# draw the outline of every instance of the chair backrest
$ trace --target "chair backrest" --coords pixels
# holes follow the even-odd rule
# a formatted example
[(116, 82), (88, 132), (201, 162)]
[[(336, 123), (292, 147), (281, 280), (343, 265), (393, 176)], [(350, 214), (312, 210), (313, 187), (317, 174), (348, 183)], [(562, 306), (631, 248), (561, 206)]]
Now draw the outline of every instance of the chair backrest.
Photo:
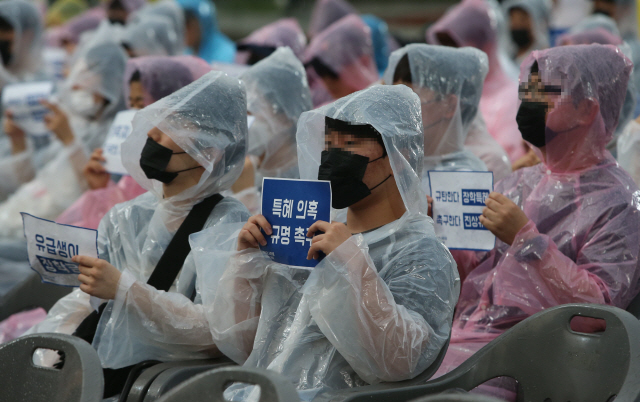
[[(103, 388), (103, 376), (101, 364), (96, 352), (88, 343), (76, 337), (62, 334), (37, 334), (22, 337), (0, 347), (0, 391), (3, 400), (9, 400), (14, 401), (27, 400), (31, 402), (98, 402), (102, 400)], [(60, 369), (38, 366), (33, 363), (33, 353), (40, 348), (64, 352), (64, 364)]]
[(229, 367), (216, 369), (200, 374), (181, 384), (162, 397), (158, 402), (182, 402), (187, 401), (192, 402), (225, 401), (223, 394), (228, 385), (237, 382), (260, 386), (260, 395), (259, 402), (295, 402), (300, 400), (296, 390), (293, 385), (283, 377), (276, 373), (268, 370), (238, 367)]
[[(487, 345), (451, 372), (424, 385), (389, 391), (385, 393), (360, 394), (346, 400), (351, 401), (372, 401), (381, 400), (407, 401), (419, 396), (430, 395), (454, 388), (459, 388), (468, 391), (491, 379), (503, 376), (512, 377), (518, 381), (518, 399), (524, 401), (584, 401), (605, 402), (616, 396), (616, 402), (635, 401), (640, 393), (640, 322), (628, 312), (614, 307), (583, 304), (570, 304), (547, 309), (521, 322)], [(573, 317), (587, 317), (604, 320), (606, 324), (604, 331), (595, 333), (583, 333), (572, 330), (570, 324)]]

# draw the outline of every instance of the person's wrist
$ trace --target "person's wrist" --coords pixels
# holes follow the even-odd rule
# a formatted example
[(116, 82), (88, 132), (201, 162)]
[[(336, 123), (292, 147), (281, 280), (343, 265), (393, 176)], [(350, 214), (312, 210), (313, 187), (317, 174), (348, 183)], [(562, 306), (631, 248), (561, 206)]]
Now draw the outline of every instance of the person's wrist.
[(11, 137), (11, 142), (12, 154), (15, 155), (26, 151), (27, 149), (26, 139), (25, 140), (24, 136), (17, 138)]

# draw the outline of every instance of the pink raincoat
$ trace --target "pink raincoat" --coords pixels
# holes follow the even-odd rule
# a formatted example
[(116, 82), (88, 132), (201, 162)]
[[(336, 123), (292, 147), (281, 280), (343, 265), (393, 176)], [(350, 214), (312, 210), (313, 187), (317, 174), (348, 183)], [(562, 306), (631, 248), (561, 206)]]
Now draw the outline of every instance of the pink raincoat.
[[(279, 47), (288, 46), (300, 60), (302, 59), (305, 48), (307, 44), (307, 40), (305, 35), (296, 18), (287, 18), (278, 20), (255, 31), (247, 37), (239, 42), (239, 45), (251, 45), (266, 46), (275, 48)], [(245, 64), (249, 58), (249, 52), (238, 50), (236, 57), (236, 64)]]
[(544, 309), (567, 303), (586, 303), (605, 304), (625, 308), (638, 292), (640, 275), (638, 260), (640, 252), (640, 192), (629, 175), (619, 167), (605, 147), (616, 128), (632, 65), (617, 47), (593, 44), (563, 47), (533, 52), (523, 63), (520, 80), (527, 81), (532, 64), (537, 61), (543, 85), (561, 85), (561, 95), (555, 95), (553, 108), (548, 111), (546, 122), (546, 145), (543, 150), (533, 147), (543, 163), (536, 166), (519, 170), (500, 182), (495, 189), (521, 207), (530, 220), (516, 236), (511, 247), (497, 239), (496, 246), (469, 275), (463, 284), (453, 326), (451, 345), (438, 375), (450, 371), (483, 346), (517, 323)]
[[(501, 66), (499, 55), (495, 16), (491, 12), (489, 5), (483, 0), (465, 0), (458, 5), (452, 8), (427, 31), (426, 38), (428, 43), (444, 45), (454, 45), (458, 47), (471, 46), (480, 49), (488, 55), (489, 61), (489, 71), (485, 81), (480, 104), (480, 110), (485, 121), (489, 132), (506, 151), (512, 163), (526, 153), (522, 138), (515, 119), (518, 108), (518, 97), (517, 82), (513, 81), (505, 72)], [(443, 35), (447, 35), (455, 43), (443, 43)]]

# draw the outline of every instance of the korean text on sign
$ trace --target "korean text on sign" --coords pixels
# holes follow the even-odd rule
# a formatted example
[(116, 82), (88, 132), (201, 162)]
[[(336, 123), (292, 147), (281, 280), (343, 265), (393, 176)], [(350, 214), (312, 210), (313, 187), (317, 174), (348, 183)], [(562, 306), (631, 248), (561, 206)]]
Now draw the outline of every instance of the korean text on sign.
[(97, 231), (90, 229), (58, 224), (51, 221), (35, 217), (26, 213), (22, 213), (26, 241), (30, 265), (32, 269), (40, 275), (43, 282), (66, 286), (80, 286), (77, 277), (79, 273), (78, 265), (70, 260), (76, 255), (84, 255), (97, 258)]
[(122, 164), (121, 153), (121, 145), (128, 137), (132, 130), (132, 122), (136, 112), (135, 110), (126, 110), (118, 113), (115, 118), (108, 133), (103, 146), (103, 155), (106, 160), (105, 168), (110, 174), (127, 175), (128, 173)]
[(2, 103), (3, 109), (11, 112), (14, 123), (30, 136), (46, 136), (50, 133), (46, 128), (44, 121), (44, 117), (49, 111), (40, 101), (49, 99), (53, 89), (53, 82), (32, 82), (28, 83), (13, 84), (5, 86), (2, 91)]
[(271, 236), (265, 236), (267, 240), (267, 245), (260, 248), (265, 252), (276, 262), (293, 266), (306, 267), (315, 267), (318, 261), (306, 259), (312, 238), (307, 237), (309, 227), (317, 220), (330, 221), (331, 195), (330, 183), (325, 181), (313, 181), (265, 178), (263, 182), (262, 203), (262, 213), (271, 225), (273, 231)]
[(485, 202), (493, 188), (493, 174), (490, 172), (428, 171), (431, 190), (433, 197), (433, 216), (436, 234), (439, 238), (449, 249), (462, 249), (482, 251), (487, 251), (493, 249), (495, 242), (495, 236), (480, 223), (480, 217), (485, 206)]

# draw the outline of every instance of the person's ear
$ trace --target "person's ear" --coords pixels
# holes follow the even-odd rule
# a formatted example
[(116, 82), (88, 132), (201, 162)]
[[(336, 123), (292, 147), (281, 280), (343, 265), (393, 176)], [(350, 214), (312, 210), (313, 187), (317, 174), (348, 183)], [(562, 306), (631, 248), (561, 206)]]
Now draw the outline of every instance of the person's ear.
[(590, 126), (596, 118), (600, 111), (600, 107), (598, 103), (594, 99), (590, 98), (586, 98), (579, 102), (576, 108), (578, 118), (577, 123), (582, 126)]

